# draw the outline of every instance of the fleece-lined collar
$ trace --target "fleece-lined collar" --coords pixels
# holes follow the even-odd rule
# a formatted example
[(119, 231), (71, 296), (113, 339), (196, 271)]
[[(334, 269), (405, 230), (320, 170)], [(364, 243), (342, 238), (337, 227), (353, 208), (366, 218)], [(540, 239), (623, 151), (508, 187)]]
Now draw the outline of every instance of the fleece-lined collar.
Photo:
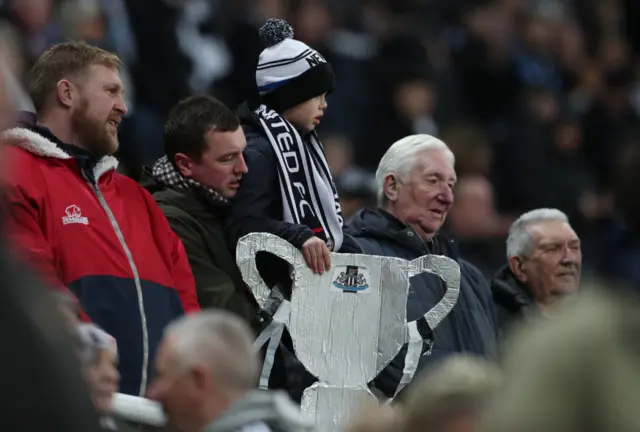
[[(61, 147), (51, 140), (39, 133), (24, 127), (17, 127), (8, 130), (3, 133), (2, 137), (11, 143), (35, 155), (42, 157), (60, 159), (64, 160), (73, 158), (73, 156), (66, 152)], [(118, 164), (118, 160), (111, 156), (106, 156), (97, 161), (93, 169), (93, 174), (95, 181), (99, 180), (101, 176), (108, 172), (117, 168)]]

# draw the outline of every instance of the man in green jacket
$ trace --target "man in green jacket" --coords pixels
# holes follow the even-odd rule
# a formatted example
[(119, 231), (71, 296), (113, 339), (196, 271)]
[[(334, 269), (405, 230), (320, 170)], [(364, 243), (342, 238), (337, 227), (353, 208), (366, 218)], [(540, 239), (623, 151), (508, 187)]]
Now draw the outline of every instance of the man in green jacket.
[(257, 311), (256, 303), (244, 282), (226, 241), (223, 230), (223, 222), (229, 203), (236, 193), (243, 174), (248, 171), (242, 153), (246, 145), (246, 140), (238, 119), (230, 109), (218, 100), (206, 95), (196, 95), (180, 101), (169, 113), (164, 132), (165, 156), (156, 161), (152, 168), (145, 169), (147, 190), (151, 193), (167, 218), (172, 229), (183, 241), (195, 279), (198, 298), (201, 307), (226, 309), (239, 315), (249, 323), (255, 318)]

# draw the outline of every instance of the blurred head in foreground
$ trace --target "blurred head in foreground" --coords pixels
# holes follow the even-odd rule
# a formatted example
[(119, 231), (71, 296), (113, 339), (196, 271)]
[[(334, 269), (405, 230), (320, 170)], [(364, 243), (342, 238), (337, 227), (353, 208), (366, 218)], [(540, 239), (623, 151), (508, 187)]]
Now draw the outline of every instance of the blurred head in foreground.
[(640, 413), (637, 407), (640, 396), (640, 309), (637, 298), (622, 295), (611, 287), (605, 289), (586, 292), (574, 303), (567, 306), (556, 320), (538, 320), (535, 324), (513, 335), (512, 344), (507, 346), (503, 385), (489, 405), (481, 432), (545, 432), (549, 431), (578, 432), (586, 431), (599, 432), (640, 430)]
[(253, 340), (251, 331), (243, 321), (232, 313), (221, 311), (193, 313), (176, 321), (166, 329), (165, 336), (157, 355), (155, 379), (148, 392), (148, 397), (161, 403), (167, 415), (169, 422), (183, 432), (199, 432), (255, 387), (258, 375), (258, 362), (252, 348)]
[(80, 341), (80, 355), (89, 389), (96, 410), (102, 414), (109, 414), (112, 409), (112, 400), (114, 393), (118, 390), (119, 376), (116, 365), (117, 361), (117, 345), (115, 339), (95, 325), (87, 323), (81, 323), (77, 325), (77, 330)]
[(398, 432), (402, 431), (401, 427), (402, 423), (402, 418), (398, 410), (390, 406), (379, 406), (372, 404), (363, 408), (347, 426), (344, 432)]
[(464, 355), (459, 355), (446, 359), (429, 371), (407, 390), (407, 395), (405, 401), (400, 407), (404, 419), (406, 432), (428, 431), (433, 432), (470, 432), (475, 431), (478, 418), (487, 401), (499, 384), (501, 379), (501, 373), (495, 365), (481, 358)]
[(497, 367), (484, 359), (465, 355), (456, 355), (443, 361), (421, 377), (408, 389), (404, 401), (392, 406), (368, 407), (359, 414), (347, 428), (347, 432), (426, 432), (475, 432), (478, 420), (487, 402), (501, 382), (501, 373)]

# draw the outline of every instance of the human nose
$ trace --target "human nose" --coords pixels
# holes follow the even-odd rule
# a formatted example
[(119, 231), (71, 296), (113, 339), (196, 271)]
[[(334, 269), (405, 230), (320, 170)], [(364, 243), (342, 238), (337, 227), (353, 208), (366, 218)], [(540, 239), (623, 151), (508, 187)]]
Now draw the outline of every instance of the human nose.
[(450, 205), (453, 203), (454, 199), (453, 192), (452, 188), (447, 185), (445, 185), (444, 187), (443, 185), (441, 192), (438, 197), (439, 199), (443, 204)]
[(110, 364), (106, 364), (101, 367), (100, 376), (103, 381), (112, 382), (119, 382), (119, 374), (117, 369), (114, 365)]
[(325, 94), (321, 96), (321, 101), (320, 108), (321, 110), (325, 110), (327, 107), (328, 105)]
[(581, 251), (579, 248), (577, 249), (570, 246), (565, 246), (563, 252), (562, 257), (561, 264), (565, 266), (578, 266), (581, 261)]
[(246, 162), (242, 154), (240, 154), (238, 160), (238, 164), (236, 168), (236, 171), (243, 174), (247, 172), (248, 172), (248, 168), (246, 164)]
[(581, 252), (578, 248), (577, 250), (570, 247), (566, 247), (565, 249), (565, 253), (562, 259), (568, 263), (577, 263), (580, 261), (581, 253)]
[(118, 386), (120, 379), (120, 375), (116, 367), (114, 365), (111, 369), (111, 371), (110, 380), (114, 382), (116, 384), (116, 388)]
[(125, 116), (128, 112), (128, 107), (127, 107), (123, 96), (119, 96), (115, 104), (114, 108), (121, 116)]

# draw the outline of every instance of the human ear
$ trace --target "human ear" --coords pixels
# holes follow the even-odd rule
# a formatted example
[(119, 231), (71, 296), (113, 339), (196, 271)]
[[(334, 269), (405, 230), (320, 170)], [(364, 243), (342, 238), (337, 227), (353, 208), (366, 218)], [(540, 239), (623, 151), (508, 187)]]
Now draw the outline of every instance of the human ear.
[(70, 81), (63, 79), (58, 82), (56, 86), (56, 96), (59, 102), (64, 106), (68, 108), (72, 107), (74, 99), (76, 98), (76, 89)]
[(190, 399), (197, 400), (201, 400), (203, 396), (209, 393), (212, 387), (212, 378), (207, 367), (201, 364), (197, 364), (191, 368), (188, 373), (189, 379), (189, 383), (187, 392)]
[(175, 164), (180, 174), (184, 177), (189, 178), (193, 176), (193, 160), (188, 156), (182, 153), (177, 153), (175, 156)]
[(528, 278), (525, 272), (525, 263), (523, 259), (517, 255), (513, 257), (509, 258), (509, 266), (512, 273), (519, 282), (523, 283), (527, 283)]
[(383, 187), (384, 193), (386, 197), (389, 202), (393, 202), (397, 201), (398, 197), (398, 180), (394, 174), (389, 174), (384, 178)]

